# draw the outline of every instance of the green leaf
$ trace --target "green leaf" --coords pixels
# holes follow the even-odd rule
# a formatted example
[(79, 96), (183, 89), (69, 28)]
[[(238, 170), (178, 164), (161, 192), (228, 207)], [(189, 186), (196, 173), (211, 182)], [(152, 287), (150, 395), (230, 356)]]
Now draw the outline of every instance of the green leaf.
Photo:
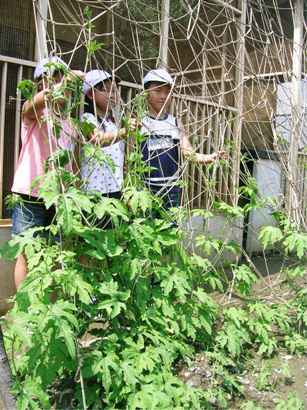
[(26, 99), (27, 100), (32, 100), (36, 92), (37, 88), (36, 84), (33, 81), (29, 80), (23, 80), (19, 82), (17, 86), (18, 89), (21, 93), (22, 97)]
[(95, 40), (89, 40), (86, 45), (87, 51), (89, 56), (93, 56), (96, 52), (102, 48), (104, 44), (102, 42), (98, 42)]
[(87, 248), (85, 253), (90, 256), (99, 260), (104, 260), (107, 256), (114, 257), (123, 253), (123, 249), (118, 243), (115, 236), (116, 234), (112, 230), (108, 230), (104, 231), (100, 229), (94, 228), (79, 227), (75, 227), (75, 232), (79, 234), (85, 241), (89, 246)]
[(277, 400), (277, 404), (275, 408), (275, 410), (304, 410), (304, 405), (303, 401), (299, 399), (296, 395), (296, 394), (291, 392), (290, 394), (289, 392), (287, 399), (285, 400)]
[(305, 256), (307, 255), (307, 234), (303, 232), (301, 233), (297, 232), (293, 232), (284, 239), (283, 244), (285, 248), (286, 252), (295, 252), (298, 258), (301, 259)]
[(22, 384), (21, 395), (18, 399), (18, 404), (20, 409), (28, 410), (29, 408), (37, 410), (50, 408), (49, 398), (47, 393), (43, 389), (40, 377), (30, 376), (27, 375), (25, 379)]
[(72, 358), (75, 358), (76, 354), (76, 349), (75, 342), (74, 333), (70, 326), (64, 321), (62, 321), (60, 329), (60, 333), (59, 335), (63, 337), (67, 348), (69, 353)]
[(87, 162), (90, 168), (91, 167), (95, 167), (98, 165), (107, 165), (111, 170), (113, 173), (115, 170), (115, 165), (110, 155), (108, 155), (105, 151), (101, 149), (101, 147), (91, 143), (88, 143), (83, 145), (81, 153), (81, 159)]
[(120, 200), (112, 198), (108, 198), (104, 197), (106, 198), (101, 198), (101, 199), (98, 204), (94, 207), (94, 212), (96, 216), (100, 219), (104, 218), (104, 217), (108, 216), (114, 221), (115, 225), (119, 225), (119, 220), (120, 218), (125, 221), (128, 222), (129, 220), (129, 216), (127, 210)]
[(262, 228), (259, 235), (259, 239), (262, 243), (265, 249), (269, 246), (277, 243), (282, 240), (283, 236), (283, 234), (280, 228), (275, 227), (271, 226), (267, 226)]
[(74, 284), (76, 287), (76, 292), (78, 295), (82, 303), (87, 304), (91, 303), (91, 298), (90, 296), (93, 291), (93, 289), (91, 285), (83, 280), (81, 277), (76, 274), (74, 278)]
[(239, 217), (243, 217), (244, 215), (244, 211), (241, 207), (237, 206), (232, 206), (227, 204), (227, 203), (221, 201), (219, 202), (215, 202), (214, 204), (214, 208), (226, 216), (228, 216), (232, 218)]
[(75, 329), (79, 328), (78, 327), (78, 323), (77, 319), (72, 313), (76, 311), (76, 306), (68, 301), (64, 301), (59, 299), (50, 307), (49, 311), (49, 315), (59, 319), (63, 318), (67, 320), (70, 325), (74, 326)]
[(137, 214), (140, 209), (144, 215), (147, 211), (152, 209), (152, 205), (153, 199), (151, 193), (147, 190), (137, 190), (137, 189), (133, 187), (128, 187), (124, 192), (124, 199), (127, 204), (131, 209), (134, 214)]
[(235, 266), (237, 265), (232, 265), (233, 267), (233, 279), (235, 288), (243, 295), (248, 295), (251, 293), (252, 287), (257, 281), (257, 277), (252, 271), (249, 266), (245, 265)]
[(70, 187), (64, 195), (63, 193), (62, 200), (65, 202), (68, 198), (74, 203), (76, 208), (80, 209), (88, 213), (90, 213), (92, 209), (92, 203), (87, 193), (83, 193), (83, 192), (73, 187)]
[(15, 260), (24, 250), (27, 245), (29, 250), (35, 243), (41, 240), (37, 238), (34, 238), (34, 234), (40, 232), (44, 231), (45, 227), (39, 227), (37, 228), (32, 228), (25, 231), (21, 234), (6, 242), (0, 246), (0, 257), (9, 260)]

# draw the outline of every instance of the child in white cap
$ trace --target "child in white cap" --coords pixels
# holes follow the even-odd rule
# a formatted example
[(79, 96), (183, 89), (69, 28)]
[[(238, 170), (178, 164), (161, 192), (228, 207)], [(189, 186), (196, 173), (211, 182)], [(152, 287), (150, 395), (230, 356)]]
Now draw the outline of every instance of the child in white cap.
[(163, 200), (164, 208), (167, 209), (180, 206), (182, 193), (182, 189), (179, 183), (182, 175), (182, 166), (181, 156), (183, 155), (185, 159), (192, 160), (201, 164), (209, 164), (220, 158), (226, 157), (224, 150), (209, 155), (197, 153), (194, 150), (185, 132), (183, 127), (175, 117), (169, 113), (169, 108), (171, 101), (171, 95), (174, 85), (174, 81), (170, 75), (166, 70), (160, 68), (149, 71), (143, 79), (144, 88), (147, 93), (148, 113), (142, 120), (142, 124), (141, 133), (147, 137), (141, 144), (142, 156), (145, 162), (151, 169), (145, 176), (145, 182), (148, 188), (155, 194), (160, 196)]
[[(12, 216), (12, 235), (18, 235), (30, 228), (50, 225), (55, 215), (55, 210), (52, 208), (46, 209), (45, 205), (39, 197), (38, 188), (33, 188), (33, 181), (38, 177), (42, 177), (45, 173), (45, 162), (58, 148), (73, 149), (72, 136), (73, 131), (68, 121), (59, 118), (59, 123), (61, 128), (59, 137), (56, 136), (51, 127), (51, 135), (47, 123), (47, 109), (45, 105), (46, 98), (50, 92), (48, 85), (54, 87), (62, 81), (63, 74), (68, 68), (66, 64), (58, 57), (49, 57), (39, 62), (36, 67), (34, 73), (34, 81), (37, 85), (37, 91), (31, 100), (27, 100), (24, 104), (22, 110), (22, 116), (21, 139), (22, 144), (11, 190), (13, 193), (18, 195), (18, 200), (13, 209)], [(17, 288), (27, 274), (27, 264), (24, 255), (20, 255), (16, 261), (15, 270), (15, 284)], [(81, 75), (81, 72), (75, 72), (76, 75)], [(63, 102), (58, 103), (60, 106)]]
[(91, 70), (85, 76), (83, 89), (85, 96), (85, 102), (84, 113), (82, 119), (91, 124), (95, 127), (90, 140), (94, 144), (96, 144), (111, 161), (102, 162), (82, 155), (81, 166), (81, 175), (86, 191), (91, 192), (99, 192), (106, 196), (120, 199), (123, 182), (123, 174), (125, 147), (124, 138), (127, 132), (117, 124), (112, 111), (117, 104), (118, 106), (117, 83), (120, 81), (118, 77), (113, 78), (109, 72), (102, 70)]

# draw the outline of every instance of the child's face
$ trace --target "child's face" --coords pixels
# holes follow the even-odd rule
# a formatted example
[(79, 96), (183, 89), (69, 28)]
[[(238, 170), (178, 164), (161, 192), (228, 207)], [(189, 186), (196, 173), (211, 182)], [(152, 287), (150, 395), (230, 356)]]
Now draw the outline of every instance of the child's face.
[(156, 114), (166, 112), (168, 109), (170, 104), (171, 98), (171, 87), (169, 84), (153, 83), (152, 82), (147, 90), (148, 94), (147, 100), (151, 111)]
[(117, 90), (116, 83), (111, 81), (112, 80), (107, 80), (103, 82), (94, 87), (94, 94), (95, 102), (98, 108), (104, 113), (108, 111), (117, 102), (118, 98), (118, 94)]

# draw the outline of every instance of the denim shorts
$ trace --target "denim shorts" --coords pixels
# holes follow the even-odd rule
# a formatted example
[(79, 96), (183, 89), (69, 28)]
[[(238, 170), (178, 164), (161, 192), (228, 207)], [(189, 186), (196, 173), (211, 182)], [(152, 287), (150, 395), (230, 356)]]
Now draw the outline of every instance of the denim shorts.
[(15, 205), (12, 212), (12, 235), (18, 235), (22, 233), (28, 229), (38, 227), (46, 227), (50, 225), (54, 219), (55, 213), (54, 207), (52, 207), (47, 210), (44, 203), (36, 201), (26, 200), (22, 200)]

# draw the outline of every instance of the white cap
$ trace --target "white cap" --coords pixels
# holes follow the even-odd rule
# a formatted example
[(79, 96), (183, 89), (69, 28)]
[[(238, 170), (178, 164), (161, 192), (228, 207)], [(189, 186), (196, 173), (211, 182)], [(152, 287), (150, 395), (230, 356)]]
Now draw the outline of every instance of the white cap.
[(49, 73), (50, 71), (50, 75), (53, 75), (54, 71), (56, 71), (56, 70), (53, 66), (53, 68), (48, 67), (47, 64), (54, 63), (60, 64), (68, 68), (67, 64), (57, 56), (50, 56), (46, 58), (45, 58), (38, 62), (35, 69), (34, 74), (34, 79), (36, 80), (45, 74)]
[[(84, 94), (86, 94), (94, 87), (99, 83), (109, 79), (112, 79), (112, 75), (108, 72), (103, 70), (92, 70), (86, 73), (83, 85), (83, 90)], [(116, 75), (115, 77), (115, 81), (119, 83), (120, 80)]]
[(143, 80), (144, 87), (147, 83), (152, 82), (162, 83), (172, 85), (170, 86), (174, 85), (174, 81), (171, 76), (165, 69), (160, 68), (158, 69), (154, 69), (149, 71), (145, 76)]

